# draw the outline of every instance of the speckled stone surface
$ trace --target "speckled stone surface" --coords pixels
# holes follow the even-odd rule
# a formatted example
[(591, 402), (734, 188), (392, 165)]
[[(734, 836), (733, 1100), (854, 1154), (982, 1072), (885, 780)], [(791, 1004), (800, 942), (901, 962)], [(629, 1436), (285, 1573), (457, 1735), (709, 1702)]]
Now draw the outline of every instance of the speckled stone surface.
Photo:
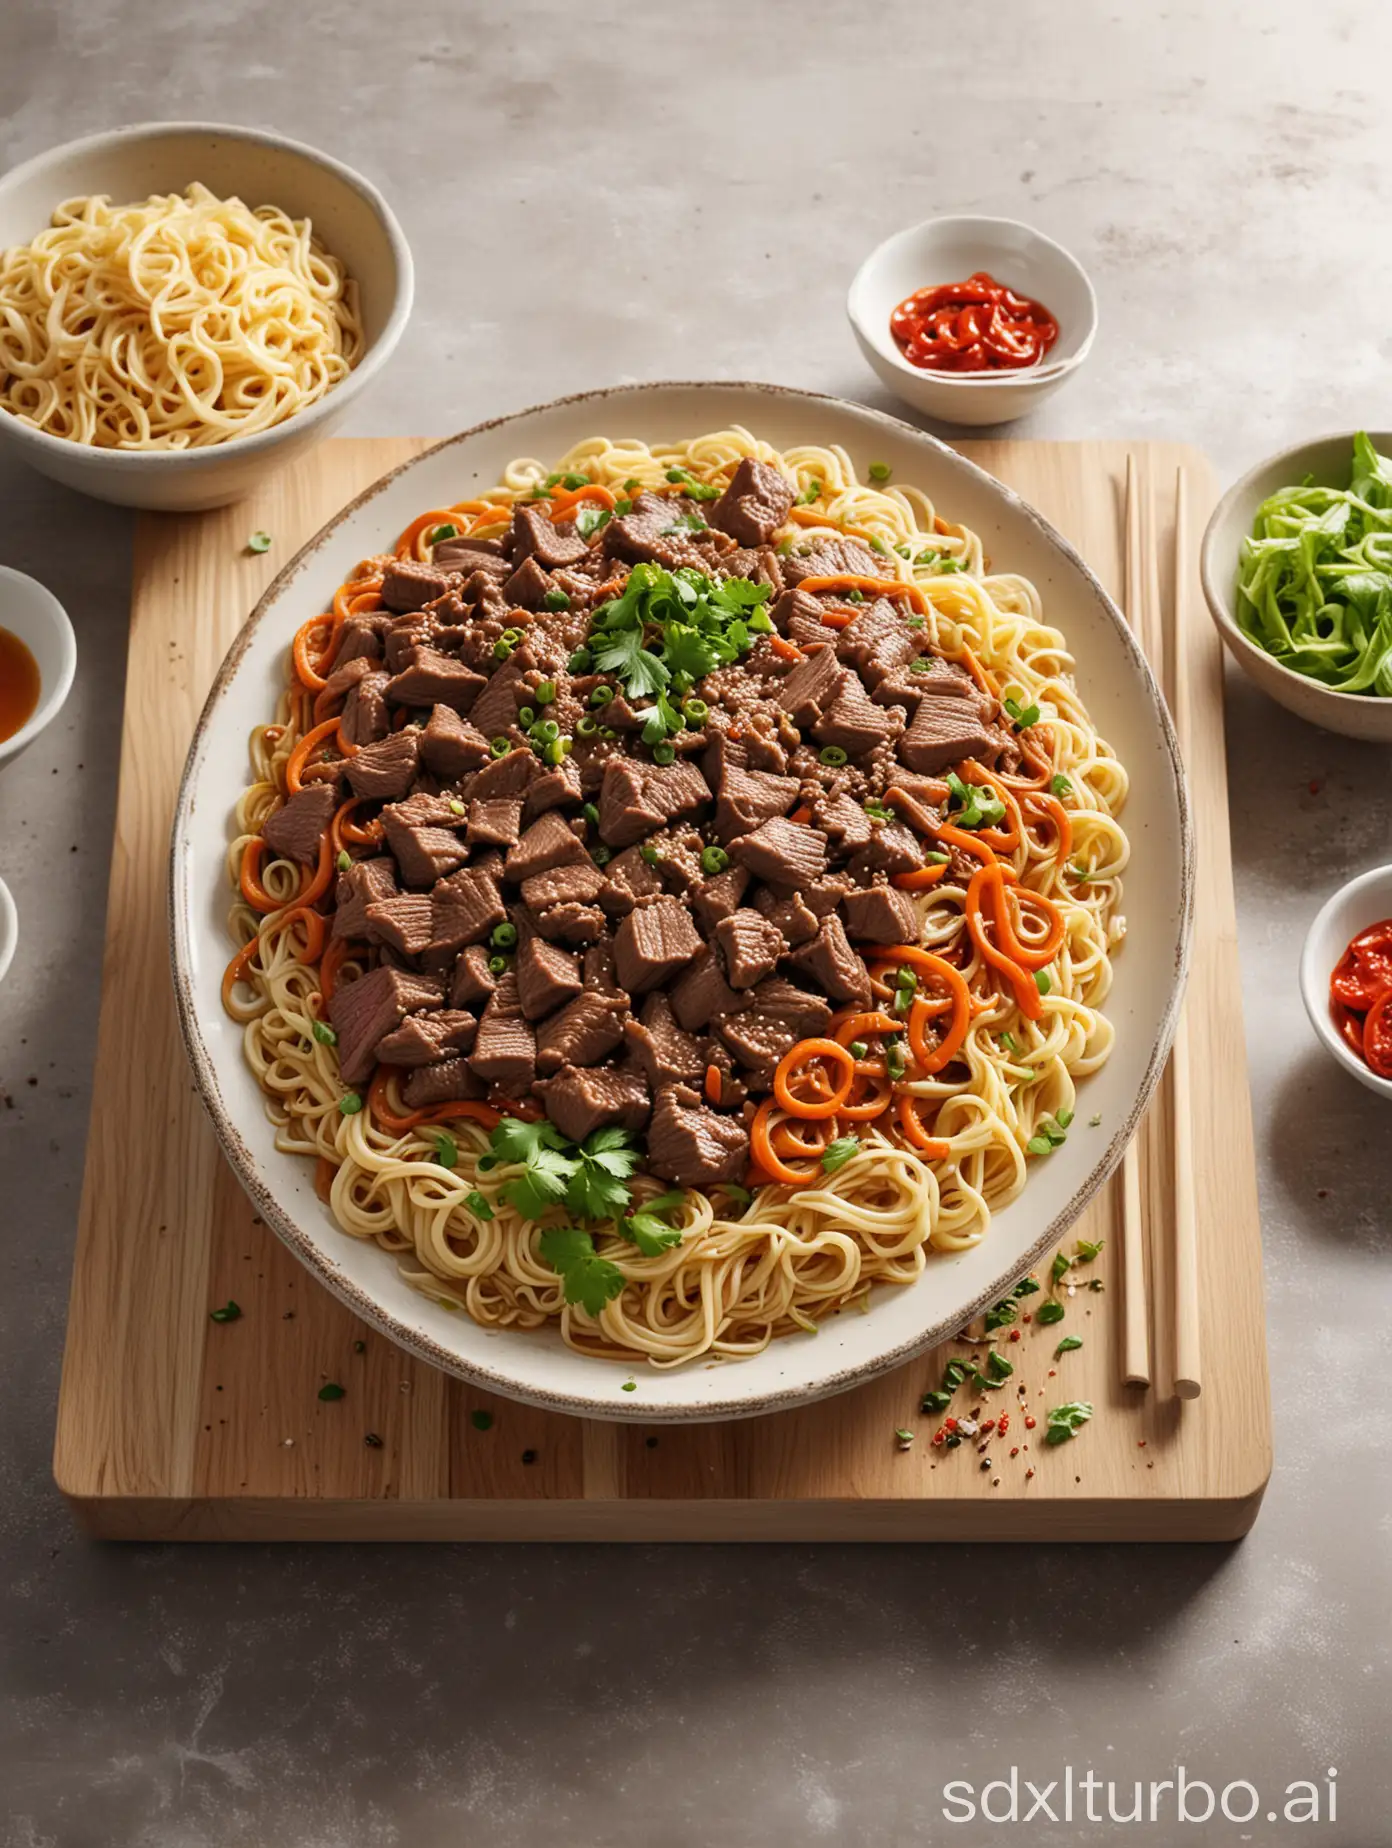
[[(1278, 1465), (1263, 1513), (1243, 1546), (1172, 1549), (540, 1548), (107, 1549), (76, 1538), (49, 1477), (49, 1452), (91, 1077), (128, 598), (129, 518), (0, 468), (0, 559), (49, 581), (76, 620), (80, 676), (62, 720), (0, 780), (0, 865), (22, 913), (22, 944), (0, 1000), (0, 1841), (21, 1848), (606, 1844), (913, 1843), (1277, 1842), (1294, 1831), (1261, 1820), (1289, 1781), (1338, 1771), (1338, 1820), (1304, 1832), (1336, 1848), (1392, 1842), (1388, 1313), (1392, 1305), (1392, 1114), (1317, 1051), (1295, 992), (1303, 928), (1334, 883), (1390, 855), (1388, 755), (1321, 735), (1230, 681), (1230, 763), (1243, 965), (1266, 1250)], [(848, 274), (881, 235), (939, 210), (1028, 217), (1083, 257), (1100, 291), (1103, 330), (1085, 373), (1017, 435), (1183, 438), (1207, 449), (1225, 478), (1280, 445), (1326, 429), (1392, 426), (1392, 241), (1387, 237), (1392, 9), (1268, 0), (1152, 8), (998, 0), (991, 9), (708, 0), (704, 6), (396, 5), (11, 0), (0, 49), (0, 161), (17, 161), (58, 140), (146, 116), (264, 122), (359, 163), (394, 199), (418, 257), (419, 309), (396, 363), (353, 431), (435, 434), (571, 389), (658, 376), (759, 376), (890, 405), (857, 357), (840, 306)], [(1116, 1780), (1123, 1815), (1136, 1778), (1250, 1779), (1261, 1795), (1257, 1822), (1156, 1827), (1035, 1819), (1014, 1829), (942, 1819), (944, 1782), (1019, 1773), (1043, 1787), (1069, 1764)]]

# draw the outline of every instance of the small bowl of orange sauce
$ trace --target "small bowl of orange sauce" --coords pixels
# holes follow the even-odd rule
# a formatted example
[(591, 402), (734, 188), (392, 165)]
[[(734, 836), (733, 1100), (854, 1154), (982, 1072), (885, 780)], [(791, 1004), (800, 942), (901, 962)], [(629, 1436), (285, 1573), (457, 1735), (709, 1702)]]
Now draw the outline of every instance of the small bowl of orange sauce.
[(22, 752), (59, 712), (69, 694), (76, 668), (76, 641), (69, 618), (59, 600), (40, 582), (8, 567), (0, 566), (0, 767)]

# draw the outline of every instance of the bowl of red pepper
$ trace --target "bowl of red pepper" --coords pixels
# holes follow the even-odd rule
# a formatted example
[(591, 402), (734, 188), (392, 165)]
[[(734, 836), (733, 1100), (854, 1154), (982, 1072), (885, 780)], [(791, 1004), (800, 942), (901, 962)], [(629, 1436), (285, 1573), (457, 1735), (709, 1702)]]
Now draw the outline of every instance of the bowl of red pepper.
[(1335, 892), (1318, 913), (1307, 935), (1299, 967), (1302, 998), (1318, 1037), (1339, 1062), (1366, 1087), (1392, 1099), (1392, 868), (1391, 864), (1364, 873)]
[(992, 217), (954, 216), (931, 219), (891, 236), (866, 258), (849, 287), (846, 310), (861, 351), (884, 384), (913, 408), (935, 419), (966, 426), (1010, 422), (1036, 409), (1085, 362), (1095, 336), (1098, 318), (1095, 291), (1081, 263), (1054, 240), (1018, 221)]

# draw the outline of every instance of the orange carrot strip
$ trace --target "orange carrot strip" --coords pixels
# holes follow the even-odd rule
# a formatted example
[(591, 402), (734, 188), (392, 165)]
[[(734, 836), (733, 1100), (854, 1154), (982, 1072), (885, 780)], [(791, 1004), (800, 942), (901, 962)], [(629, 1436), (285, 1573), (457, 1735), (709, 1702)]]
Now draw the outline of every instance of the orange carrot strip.
[[(810, 1038), (798, 1043), (783, 1057), (775, 1071), (773, 1090), (778, 1103), (789, 1115), (814, 1119), (832, 1116), (848, 1095), (855, 1070), (855, 1062), (848, 1050), (837, 1041), (823, 1038)], [(819, 1059), (828, 1059), (841, 1067), (844, 1081), (823, 1101), (811, 1102), (793, 1097), (789, 1081), (805, 1066)]]
[(222, 1001), (225, 1009), (230, 1009), (231, 997), (237, 982), (248, 979), (247, 972), (251, 961), (260, 947), (260, 936), (255, 936), (236, 953), (225, 969), (221, 985)]
[(316, 904), (327, 892), (334, 872), (334, 858), (331, 846), (329, 829), (321, 837), (318, 861), (314, 873), (302, 887), (294, 903), (300, 907)]
[(982, 897), (988, 883), (992, 881), (993, 868), (983, 866), (973, 877), (968, 891), (965, 909), (969, 932), (984, 960), (1005, 976), (1013, 991), (1021, 1013), (1033, 1020), (1040, 1018), (1042, 1011), (1042, 997), (1035, 979), (991, 940), (982, 917)]
[(336, 735), (336, 744), (344, 757), (355, 755), (357, 747), (349, 744), (339, 734), (339, 718), (333, 717), (320, 723), (305, 733), (293, 749), (286, 766), (286, 782), (288, 794), (293, 795), (300, 791), (302, 774), (313, 751), (332, 735)]
[(346, 938), (330, 939), (324, 951), (319, 968), (321, 996), (326, 1005), (332, 998), (337, 987), (337, 975), (344, 961), (348, 960), (352, 954), (352, 947)]
[(750, 1127), (751, 1146), (756, 1163), (768, 1179), (777, 1184), (795, 1187), (801, 1187), (816, 1177), (817, 1164), (811, 1164), (806, 1171), (799, 1171), (788, 1166), (774, 1151), (771, 1145), (769, 1131), (769, 1117), (773, 1108), (773, 1098), (766, 1097), (760, 1104)]
[(1040, 812), (1052, 822), (1056, 833), (1056, 843), (1055, 859), (1059, 863), (1066, 861), (1071, 853), (1073, 841), (1073, 830), (1070, 814), (1057, 799), (1042, 793), (1028, 793), (1025, 806), (1029, 809)]
[(900, 1126), (909, 1143), (931, 1159), (945, 1159), (950, 1153), (949, 1145), (946, 1141), (930, 1136), (923, 1127), (919, 1114), (919, 1100), (909, 1093), (900, 1093), (897, 1099), (897, 1113)]
[(769, 647), (779, 658), (792, 662), (797, 662), (806, 658), (798, 645), (785, 637), (773, 633), (769, 638)]
[[(330, 642), (332, 642), (334, 617), (321, 614), (310, 618), (296, 631), (292, 646), (292, 657), (295, 673), (302, 686), (313, 692), (319, 692), (326, 686), (326, 680), (311, 662), (309, 656), (312, 634), (326, 623), (330, 625)], [(321, 661), (328, 652), (327, 645), (319, 647), (318, 654)]]
[(948, 869), (945, 864), (939, 863), (924, 866), (907, 873), (893, 875), (890, 883), (897, 889), (909, 891), (918, 891), (927, 889), (941, 881)]
[(239, 874), (239, 888), (244, 899), (253, 909), (264, 915), (274, 912), (279, 909), (282, 902), (272, 897), (265, 889), (260, 878), (260, 865), (266, 842), (258, 835), (249, 840), (244, 851)]
[(308, 965), (319, 962), (325, 947), (327, 920), (309, 905), (301, 905), (285, 913), (279, 924), (287, 929), (297, 921), (302, 922), (305, 933), (305, 943), (303, 949), (293, 951), (298, 962)]
[(704, 1083), (704, 1090), (707, 1101), (713, 1106), (719, 1106), (722, 1094), (722, 1075), (718, 1065), (711, 1063), (706, 1068)]

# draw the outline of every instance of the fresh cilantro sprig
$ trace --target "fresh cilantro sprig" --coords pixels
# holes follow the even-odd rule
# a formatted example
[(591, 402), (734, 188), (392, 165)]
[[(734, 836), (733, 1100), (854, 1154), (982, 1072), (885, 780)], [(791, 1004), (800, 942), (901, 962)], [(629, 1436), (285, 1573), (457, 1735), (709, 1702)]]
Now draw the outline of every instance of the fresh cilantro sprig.
[(588, 642), (595, 668), (620, 678), (630, 699), (651, 699), (664, 691), (679, 674), (693, 683), (714, 669), (738, 661), (752, 647), (754, 635), (768, 632), (772, 623), (763, 607), (772, 587), (736, 577), (717, 583), (698, 570), (685, 566), (673, 572), (649, 562), (633, 568), (621, 594), (596, 610)]
[(664, 1216), (682, 1204), (685, 1196), (681, 1191), (672, 1191), (648, 1202), (641, 1208), (618, 1222), (618, 1230), (634, 1242), (643, 1256), (655, 1256), (681, 1242), (683, 1235), (681, 1230), (666, 1223)]
[(631, 1145), (627, 1131), (613, 1126), (597, 1129), (578, 1144), (567, 1139), (549, 1121), (529, 1122), (505, 1117), (493, 1130), (490, 1145), (491, 1166), (500, 1162), (520, 1165), (524, 1171), (504, 1184), (501, 1195), (526, 1218), (534, 1220), (553, 1207), (563, 1204), (578, 1217), (597, 1219), (614, 1218), (626, 1210), (629, 1200), (628, 1183), (640, 1159), (640, 1151)]
[(583, 1307), (591, 1316), (598, 1316), (606, 1305), (623, 1291), (624, 1277), (618, 1266), (596, 1253), (591, 1233), (572, 1227), (554, 1227), (542, 1231), (539, 1243), (541, 1255), (560, 1276), (565, 1302)]
[(950, 771), (946, 779), (951, 797), (957, 804), (957, 811), (951, 814), (952, 823), (964, 829), (976, 830), (986, 826), (996, 826), (1005, 819), (1005, 807), (999, 795), (991, 787), (966, 784), (956, 773)]

